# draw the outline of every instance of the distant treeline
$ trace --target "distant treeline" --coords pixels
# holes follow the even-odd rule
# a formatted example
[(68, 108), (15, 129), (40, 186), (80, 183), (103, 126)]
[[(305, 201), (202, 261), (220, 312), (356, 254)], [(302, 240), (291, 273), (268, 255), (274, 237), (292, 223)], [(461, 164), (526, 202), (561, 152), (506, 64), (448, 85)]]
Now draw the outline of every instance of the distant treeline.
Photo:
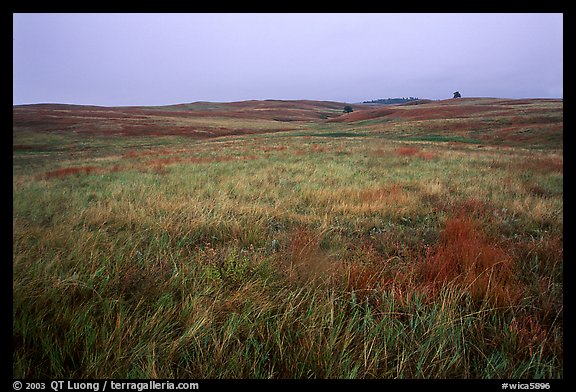
[(363, 101), (363, 103), (384, 104), (396, 104), (405, 103), (407, 102), (419, 100), (419, 98), (414, 97), (410, 97), (408, 98), (395, 98), (379, 99), (368, 101)]

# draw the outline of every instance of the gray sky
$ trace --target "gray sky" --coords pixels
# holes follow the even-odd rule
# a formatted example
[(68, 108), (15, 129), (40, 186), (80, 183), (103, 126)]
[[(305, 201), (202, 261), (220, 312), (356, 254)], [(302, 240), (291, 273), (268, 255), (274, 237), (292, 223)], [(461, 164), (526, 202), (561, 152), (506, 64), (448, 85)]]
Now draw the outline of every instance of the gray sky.
[(309, 99), (354, 102), (380, 98), (413, 96), (434, 99), (451, 98), (454, 91), (459, 90), (463, 97), (554, 98), (563, 96), (563, 14), (282, 14), (13, 14), (13, 104), (49, 102), (103, 105), (159, 105), (203, 101), (234, 101), (252, 99)]

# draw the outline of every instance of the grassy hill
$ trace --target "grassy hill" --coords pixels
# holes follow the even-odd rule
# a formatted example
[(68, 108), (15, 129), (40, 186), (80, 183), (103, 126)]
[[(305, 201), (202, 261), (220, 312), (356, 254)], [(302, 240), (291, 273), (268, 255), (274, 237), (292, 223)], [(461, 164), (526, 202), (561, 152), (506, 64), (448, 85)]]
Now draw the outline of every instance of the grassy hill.
[[(15, 106), (13, 110), (14, 131), (22, 130), (46, 132), (56, 131), (61, 132), (71, 131), (78, 134), (109, 135), (181, 135), (196, 138), (201, 138), (239, 134), (270, 132), (298, 128), (290, 122), (317, 121), (341, 115), (345, 104), (325, 101), (246, 101), (227, 103), (211, 103), (203, 102), (155, 107), (108, 107), (50, 104), (27, 105)], [(362, 110), (363, 106), (353, 105), (358, 110)]]
[(463, 98), (438, 101), (415, 105), (388, 106), (355, 112), (327, 120), (330, 122), (343, 124), (344, 129), (355, 127), (375, 134), (390, 135), (403, 135), (407, 137), (428, 139), (432, 136), (453, 137), (477, 141), (482, 144), (490, 144), (558, 148), (562, 146), (563, 116), (563, 101), (554, 99), (528, 99), (518, 100), (487, 98)]
[(343, 103), (304, 101), (250, 101), (231, 103), (196, 103), (163, 107), (104, 108), (67, 105), (14, 106), (13, 149), (13, 377), (18, 378), (374, 378), (563, 379), (563, 109), (561, 100), (514, 100), (474, 98), (378, 108), (356, 104), (352, 113), (342, 114)]
[(563, 141), (563, 100), (543, 99), (528, 99), (518, 100), (487, 98), (464, 98), (439, 101), (430, 101), (414, 105), (399, 105), (380, 107), (358, 104), (353, 106), (353, 113), (343, 114), (344, 103), (325, 101), (288, 101), (276, 100), (217, 103), (202, 102), (156, 107), (107, 107), (47, 104), (15, 106), (13, 110), (14, 131), (72, 133), (79, 135), (120, 136), (160, 136), (177, 135), (200, 139), (224, 136), (296, 130), (322, 129), (340, 133), (358, 131), (386, 138), (421, 140), (467, 140), (482, 144), (489, 144), (546, 148), (561, 148)]

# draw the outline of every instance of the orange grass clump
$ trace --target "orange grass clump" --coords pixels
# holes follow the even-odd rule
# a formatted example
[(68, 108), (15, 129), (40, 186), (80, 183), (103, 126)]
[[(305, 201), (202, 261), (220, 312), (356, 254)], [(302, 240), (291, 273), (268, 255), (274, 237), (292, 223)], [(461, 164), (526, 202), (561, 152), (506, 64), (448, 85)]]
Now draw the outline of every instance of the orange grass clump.
[(400, 147), (396, 149), (396, 154), (400, 156), (413, 156), (417, 155), (420, 151), (418, 148), (412, 147)]
[(451, 283), (458, 285), (461, 289), (469, 292), (474, 300), (486, 300), (496, 306), (505, 306), (515, 303), (518, 298), (518, 290), (513, 281), (512, 270), (512, 258), (501, 248), (489, 242), (478, 229), (476, 222), (462, 213), (448, 220), (440, 237), (440, 242), (435, 250), (427, 252), (420, 266), (420, 275), (423, 284), (433, 289)]

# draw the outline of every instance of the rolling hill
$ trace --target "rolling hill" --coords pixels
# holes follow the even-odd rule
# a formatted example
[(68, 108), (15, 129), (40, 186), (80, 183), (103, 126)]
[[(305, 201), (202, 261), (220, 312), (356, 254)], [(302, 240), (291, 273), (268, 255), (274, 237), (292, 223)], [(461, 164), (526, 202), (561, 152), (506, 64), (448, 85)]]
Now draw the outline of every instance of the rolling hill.
[(352, 127), (377, 134), (398, 135), (413, 138), (457, 137), (474, 140), (480, 143), (530, 146), (535, 147), (550, 147), (557, 148), (562, 146), (563, 124), (563, 101), (559, 99), (512, 99), (490, 98), (462, 98), (437, 101), (431, 101), (416, 105), (399, 105), (379, 107), (354, 112), (327, 120), (327, 122), (340, 124), (345, 128)]
[(71, 132), (82, 135), (119, 136), (142, 135), (154, 136), (177, 135), (200, 139), (225, 136), (297, 130), (324, 129), (340, 132), (360, 131), (385, 137), (408, 138), (415, 140), (465, 140), (483, 144), (500, 144), (558, 148), (562, 147), (563, 123), (563, 100), (557, 99), (462, 98), (437, 101), (425, 100), (396, 105), (377, 106), (362, 104), (353, 104), (353, 113), (343, 114), (345, 103), (329, 101), (297, 100), (255, 100), (232, 102), (198, 102), (161, 106), (108, 107), (61, 104), (43, 104), (13, 106), (13, 120), (14, 132), (26, 131), (37, 132)]
[[(262, 101), (253, 100), (225, 103), (199, 102), (175, 105), (142, 107), (110, 107), (57, 104), (38, 104), (13, 106), (13, 123), (15, 132), (22, 129), (41, 132), (68, 131), (83, 134), (112, 135), (184, 135), (197, 138), (288, 130), (296, 128), (291, 122), (318, 121), (342, 115), (345, 103), (303, 100), (299, 101), (266, 100)], [(363, 105), (353, 105), (355, 110), (363, 110)]]

